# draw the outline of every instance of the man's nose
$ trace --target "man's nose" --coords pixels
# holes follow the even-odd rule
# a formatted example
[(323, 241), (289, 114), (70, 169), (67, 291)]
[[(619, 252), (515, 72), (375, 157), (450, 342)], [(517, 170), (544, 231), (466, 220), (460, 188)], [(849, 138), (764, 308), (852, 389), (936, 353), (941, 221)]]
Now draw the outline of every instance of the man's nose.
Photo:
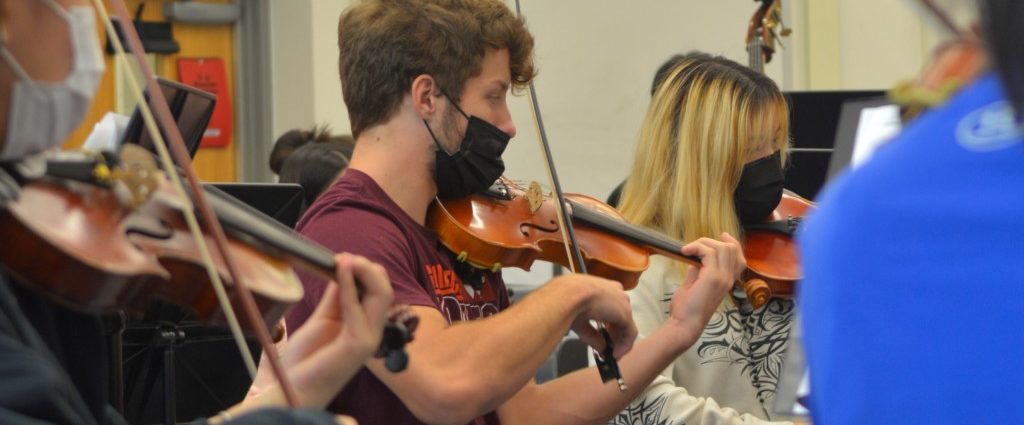
[(510, 136), (510, 138), (514, 138), (516, 134), (516, 127), (510, 113), (506, 113), (504, 117), (500, 120), (500, 124), (495, 126)]
[(510, 138), (514, 138), (516, 134), (516, 128), (513, 122), (510, 120), (505, 126), (501, 127), (502, 130), (510, 136)]

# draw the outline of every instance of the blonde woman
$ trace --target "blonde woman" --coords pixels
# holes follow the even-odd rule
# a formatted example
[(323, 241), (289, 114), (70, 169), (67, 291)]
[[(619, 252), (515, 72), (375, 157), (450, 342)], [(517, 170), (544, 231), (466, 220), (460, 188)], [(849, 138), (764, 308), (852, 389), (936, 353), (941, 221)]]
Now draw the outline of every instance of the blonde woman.
[[(622, 192), (619, 208), (628, 220), (685, 241), (727, 233), (740, 235), (743, 222), (763, 219), (776, 207), (781, 197), (788, 136), (788, 108), (784, 96), (770, 79), (728, 59), (697, 53), (673, 57), (656, 79), (652, 99), (641, 129), (633, 166)], [(672, 363), (631, 405), (612, 420), (612, 424), (763, 424), (770, 420), (772, 403), (795, 308), (791, 301), (775, 300), (749, 314), (743, 314), (729, 296), (721, 304), (696, 343)], [(633, 313), (641, 335), (654, 330), (669, 318), (668, 303), (688, 270), (686, 265), (656, 255), (637, 288), (630, 292)]]

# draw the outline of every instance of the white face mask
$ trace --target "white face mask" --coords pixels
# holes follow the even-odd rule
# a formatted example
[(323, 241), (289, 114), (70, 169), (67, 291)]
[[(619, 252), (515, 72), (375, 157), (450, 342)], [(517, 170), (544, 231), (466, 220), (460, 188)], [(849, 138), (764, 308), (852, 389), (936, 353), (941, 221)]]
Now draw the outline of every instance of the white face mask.
[(101, 54), (92, 9), (84, 6), (75, 6), (66, 11), (53, 0), (42, 0), (67, 22), (73, 49), (73, 63), (71, 71), (64, 81), (51, 84), (32, 80), (11, 54), (5, 45), (0, 44), (0, 56), (19, 78), (12, 89), (7, 122), (7, 134), (0, 156), (1, 160), (16, 159), (60, 146), (86, 115), (105, 68)]

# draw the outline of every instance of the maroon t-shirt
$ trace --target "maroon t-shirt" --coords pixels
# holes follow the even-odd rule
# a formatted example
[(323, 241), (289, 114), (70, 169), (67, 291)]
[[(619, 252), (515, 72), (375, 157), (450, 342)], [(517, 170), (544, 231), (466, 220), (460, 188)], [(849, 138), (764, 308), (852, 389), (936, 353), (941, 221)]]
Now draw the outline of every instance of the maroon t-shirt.
[[(418, 224), (394, 203), (371, 177), (355, 169), (348, 169), (342, 178), (319, 198), (308, 210), (297, 225), (298, 232), (336, 252), (348, 252), (364, 256), (386, 268), (394, 290), (396, 303), (437, 308), (449, 321), (470, 320), (495, 314), (509, 306), (509, 296), (500, 275), (485, 273), (460, 273), (475, 282), (464, 282), (454, 267), (452, 254), (441, 244), (435, 232)], [(421, 424), (387, 386), (364, 367), (327, 407), (330, 411), (351, 416), (364, 424)], [(287, 316), (288, 330), (298, 329), (310, 315), (321, 298), (327, 282), (315, 274), (298, 272), (306, 292), (303, 299)], [(496, 413), (492, 412), (472, 422), (478, 424), (499, 424)], [(416, 363), (414, 356), (409, 363)]]

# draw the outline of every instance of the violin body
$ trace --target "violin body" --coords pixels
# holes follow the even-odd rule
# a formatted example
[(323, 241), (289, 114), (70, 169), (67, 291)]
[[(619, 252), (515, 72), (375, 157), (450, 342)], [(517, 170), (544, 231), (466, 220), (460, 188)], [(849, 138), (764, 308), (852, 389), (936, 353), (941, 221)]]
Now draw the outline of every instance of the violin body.
[[(167, 176), (147, 170), (146, 166), (118, 164), (112, 172), (91, 156), (47, 160), (46, 175), (21, 177), (26, 181), (15, 199), (0, 207), (0, 232), (6, 243), (0, 245), (0, 261), (22, 282), (48, 298), (71, 308), (91, 312), (123, 311), (141, 314), (154, 298), (160, 298), (191, 311), (200, 320), (213, 325), (227, 325), (225, 306), (220, 303), (199, 248), (185, 219), (190, 209), (174, 192)], [(244, 330), (257, 334), (274, 328), (290, 307), (302, 299), (304, 290), (293, 269), (298, 266), (334, 280), (337, 266), (334, 253), (295, 234), (292, 229), (278, 223), (224, 193), (209, 189), (205, 193), (227, 232), (226, 249), (239, 269), (237, 275), (248, 288), (259, 315), (252, 320), (240, 322)], [(419, 319), (404, 306), (394, 306), (376, 357), (385, 357), (388, 370), (401, 371), (407, 362), (403, 348), (411, 339)], [(244, 302), (220, 250), (210, 250), (211, 266), (226, 288), (228, 308), (240, 310)], [(208, 246), (214, 246), (214, 238), (206, 225), (199, 228)], [(122, 152), (122, 160), (133, 155)]]
[[(212, 323), (224, 323), (224, 313), (218, 301), (198, 248), (185, 221), (183, 207), (170, 191), (169, 182), (165, 182), (157, 192), (128, 219), (125, 228), (125, 235), (130, 242), (149, 255), (155, 256), (172, 277), (158, 286), (157, 296), (188, 308), (199, 318)], [(301, 300), (303, 293), (302, 285), (287, 261), (261, 252), (228, 234), (228, 250), (238, 265), (240, 275), (252, 293), (267, 328), (272, 329), (292, 304)], [(224, 284), (233, 308), (240, 309), (241, 300), (233, 289), (234, 283), (221, 254), (216, 250), (211, 250), (210, 254), (219, 277)], [(208, 232), (204, 232), (207, 246), (214, 246), (214, 241)]]
[[(531, 204), (530, 194), (520, 188), (506, 183), (508, 192), (499, 195), (492, 191), (455, 200), (435, 201), (428, 212), (427, 226), (436, 231), (442, 243), (461, 260), (477, 268), (496, 271), (503, 267), (517, 267), (528, 270), (534, 261), (540, 260), (567, 265), (566, 254), (552, 198)], [(626, 290), (633, 289), (649, 263), (649, 256), (656, 253), (696, 265), (700, 264), (699, 258), (681, 255), (681, 244), (665, 236), (627, 223), (615, 209), (586, 195), (565, 194), (579, 246), (590, 274), (621, 282)], [(809, 201), (787, 191), (771, 216), (763, 223), (745, 226), (744, 249), (747, 265), (740, 282), (752, 307), (758, 308), (773, 297), (791, 298), (795, 295), (796, 283), (803, 275), (794, 235), (799, 222), (814, 206)]]
[[(444, 245), (451, 251), (457, 254), (460, 261), (465, 261), (478, 268), (496, 271), (503, 267), (516, 267), (529, 270), (534, 261), (541, 260), (568, 266), (567, 254), (556, 212), (557, 205), (552, 198), (546, 197), (536, 206), (532, 206), (526, 190), (509, 184), (507, 194), (499, 197), (486, 194), (476, 194), (456, 200), (435, 201), (428, 212), (427, 226), (435, 230)], [(621, 282), (626, 290), (636, 286), (640, 275), (648, 267), (650, 251), (639, 244), (635, 244), (574, 218), (575, 233), (588, 273)], [(566, 199), (577, 205), (582, 205), (614, 219), (621, 220), (621, 215), (611, 207), (593, 198), (578, 194), (565, 194)]]
[(958, 88), (975, 80), (986, 69), (988, 62), (987, 55), (980, 41), (975, 39), (967, 38), (958, 38), (939, 47), (915, 84), (922, 89), (934, 92), (941, 92), (948, 89), (947, 87)]
[(746, 225), (743, 246), (748, 267), (742, 275), (743, 286), (752, 307), (758, 308), (774, 297), (791, 298), (795, 295), (797, 281), (803, 278), (803, 272), (798, 250), (794, 235), (801, 220), (815, 206), (811, 202), (787, 191), (770, 217), (761, 225)]
[(138, 312), (145, 308), (161, 282), (168, 280), (170, 275), (155, 258), (140, 250), (124, 237), (125, 224), (133, 212), (121, 203), (110, 190), (88, 184), (70, 181), (40, 180), (24, 185), (17, 198), (0, 209), (0, 233), (5, 241), (0, 246), (0, 259), (14, 275), (25, 281), (41, 287), (39, 292), (64, 305), (94, 311), (125, 309)]
[(902, 119), (907, 122), (925, 110), (941, 105), (964, 86), (974, 81), (988, 66), (987, 55), (980, 41), (971, 37), (963, 36), (946, 43), (937, 48), (929, 62), (917, 79), (899, 84), (889, 91), (888, 96), (903, 109)]
[[(224, 316), (194, 241), (189, 232), (180, 206), (169, 194), (167, 183), (147, 202), (137, 209), (127, 206), (110, 188), (74, 181), (45, 178), (31, 182), (22, 188), (17, 198), (0, 211), (0, 232), (6, 240), (19, 242), (0, 245), (0, 259), (16, 276), (41, 287), (41, 292), (57, 302), (79, 309), (103, 312), (118, 310), (141, 314), (155, 296), (191, 310), (201, 321), (224, 325)], [(243, 277), (250, 286), (265, 323), (270, 328), (283, 316), (289, 306), (302, 298), (302, 287), (294, 273), (286, 262), (272, 258), (234, 239), (229, 239), (230, 250), (241, 266)], [(229, 288), (232, 283), (220, 254), (214, 250), (211, 255), (221, 278)], [(240, 309), (235, 291), (229, 290), (233, 306)], [(203, 235), (212, 246), (211, 236)]]

